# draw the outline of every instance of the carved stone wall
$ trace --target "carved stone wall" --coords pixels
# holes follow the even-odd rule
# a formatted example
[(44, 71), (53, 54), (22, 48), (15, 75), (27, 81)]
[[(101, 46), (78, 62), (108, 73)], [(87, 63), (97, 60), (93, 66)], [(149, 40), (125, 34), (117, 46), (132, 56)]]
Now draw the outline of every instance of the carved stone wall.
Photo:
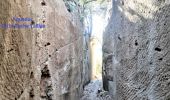
[(89, 68), (82, 68), (88, 66), (83, 66), (83, 35), (80, 20), (78, 16), (79, 14), (72, 13), (68, 11), (63, 1), (61, 0), (0, 0), (0, 23), (15, 23), (12, 19), (14, 16), (23, 18), (27, 17), (33, 19), (33, 21), (24, 23), (33, 25), (38, 24), (44, 24), (46, 28), (12, 29), (14, 28), (7, 29), (1, 28), (0, 31), (0, 100), (79, 100), (80, 97), (83, 91), (83, 84), (90, 80), (84, 77), (88, 77), (88, 74), (82, 73), (85, 69), (87, 70)]
[(113, 0), (113, 9), (109, 24), (104, 35), (104, 43), (103, 47), (104, 55), (104, 68), (103, 66), (104, 88), (110, 91), (115, 100), (170, 100), (170, 69), (169, 71), (170, 65), (170, 27), (169, 29), (170, 23), (170, 4), (169, 0)]

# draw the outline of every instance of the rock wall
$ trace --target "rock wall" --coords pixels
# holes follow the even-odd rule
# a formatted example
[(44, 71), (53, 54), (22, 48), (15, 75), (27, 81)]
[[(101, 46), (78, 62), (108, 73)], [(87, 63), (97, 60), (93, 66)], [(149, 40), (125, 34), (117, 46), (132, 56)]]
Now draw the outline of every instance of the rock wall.
[(83, 53), (84, 54), (83, 57), (84, 57), (83, 64), (83, 72), (82, 73), (84, 77), (83, 76), (84, 80), (83, 78), (84, 82), (82, 83), (86, 83), (83, 85), (83, 89), (85, 86), (86, 85), (89, 83), (90, 83), (91, 77), (92, 72), (91, 74), (92, 69), (90, 65), (90, 48), (89, 43), (90, 45), (89, 41), (90, 43), (90, 34), (86, 32), (84, 32), (83, 39), (84, 40), (83, 45), (84, 45), (83, 48), (84, 46)]
[[(32, 45), (32, 31), (29, 29), (24, 30), (16, 29), (11, 29), (0, 28), (0, 100), (17, 100), (25, 90), (28, 84), (29, 84), (30, 76), (32, 68), (31, 65)], [(12, 18), (17, 15), (21, 17), (31, 17), (31, 12), (27, 9), (25, 0), (16, 0), (18, 1), (10, 0), (1, 0), (0, 3), (0, 24), (6, 24), (13, 23), (13, 22)]]
[(1, 17), (0, 23), (15, 23), (11, 18), (15, 16), (18, 17), (27, 17), (33, 19), (33, 21), (25, 23), (29, 24), (45, 24), (45, 28), (39, 29), (32, 28), (28, 29), (12, 29), (14, 28), (6, 29), (0, 28), (0, 71), (0, 100), (79, 100), (82, 92), (84, 83), (90, 81), (85, 77), (89, 77), (87, 73), (82, 73), (86, 66), (83, 66), (83, 35), (78, 11), (73, 13), (72, 13), (66, 8), (65, 3), (61, 0), (0, 0), (0, 19)]
[(114, 97), (114, 100), (169, 100), (170, 98), (170, 47), (170, 4), (169, 0), (113, 0), (112, 16), (110, 20), (104, 35), (104, 46), (103, 44), (104, 58), (103, 74), (104, 82), (104, 89), (109, 90), (110, 94)]

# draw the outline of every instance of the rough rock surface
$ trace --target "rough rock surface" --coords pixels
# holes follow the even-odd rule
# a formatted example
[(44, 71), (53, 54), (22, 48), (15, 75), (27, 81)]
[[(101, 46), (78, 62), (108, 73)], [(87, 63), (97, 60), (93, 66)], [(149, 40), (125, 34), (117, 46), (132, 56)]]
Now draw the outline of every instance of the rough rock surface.
[[(0, 100), (15, 100), (21, 96), (25, 90), (29, 83), (31, 71), (32, 67), (31, 68), (31, 63), (32, 37), (32, 31), (29, 29), (24, 30), (14, 29), (9, 29), (1, 28), (0, 31)], [(1, 0), (0, 3), (0, 24), (4, 24), (13, 23), (13, 22), (12, 18), (17, 15), (20, 15), (20, 17), (31, 17), (31, 13), (30, 12), (27, 8), (25, 0), (17, 0), (17, 2), (13, 0)]]
[(89, 78), (88, 74), (86, 74), (87, 68), (83, 68), (83, 37), (80, 20), (79, 21), (78, 12), (76, 16), (68, 11), (63, 1), (61, 0), (0, 0), (0, 23), (13, 23), (12, 17), (24, 17), (33, 18), (33, 22), (29, 22), (26, 24), (44, 24), (47, 26), (43, 29), (0, 29), (0, 100), (79, 100), (80, 97), (83, 91), (83, 85), (87, 82)]
[(108, 92), (103, 90), (102, 87), (102, 80), (92, 80), (89, 84), (85, 86), (82, 98), (79, 100), (112, 100), (112, 99)]
[(109, 90), (110, 94), (114, 97), (114, 100), (170, 100), (170, 4), (169, 0), (113, 0), (113, 9), (109, 24), (104, 35), (104, 43), (103, 47), (104, 55), (104, 68), (103, 66), (104, 88), (105, 90)]

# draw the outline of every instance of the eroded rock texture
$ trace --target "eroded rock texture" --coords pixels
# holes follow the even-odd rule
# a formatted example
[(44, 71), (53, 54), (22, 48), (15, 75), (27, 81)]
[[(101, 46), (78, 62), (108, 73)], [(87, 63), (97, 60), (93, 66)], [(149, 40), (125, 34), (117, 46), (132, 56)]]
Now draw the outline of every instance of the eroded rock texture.
[(115, 100), (169, 100), (170, 98), (170, 37), (170, 4), (169, 0), (113, 0), (113, 6), (112, 17), (110, 18), (110, 22), (108, 26), (104, 35), (104, 44), (103, 48), (104, 54), (104, 69), (103, 67), (104, 86), (105, 90), (109, 90)]
[[(82, 92), (83, 86), (88, 81), (88, 74), (86, 74), (87, 68), (83, 68), (83, 36), (79, 16), (79, 12), (78, 10), (71, 14), (62, 0), (0, 0), (0, 23), (11, 23), (15, 22), (11, 19), (15, 16), (24, 18), (26, 17), (34, 19), (30, 22), (25, 22), (28, 24), (46, 24), (45, 28), (41, 29), (5, 29), (1, 28), (0, 31), (0, 100), (79, 100), (80, 96)], [(86, 70), (83, 74), (82, 72), (86, 69)]]
[[(31, 56), (32, 44), (31, 46), (32, 40), (32, 33), (30, 29), (25, 30), (13, 29), (9, 29), (1, 28), (0, 31), (0, 100), (15, 100), (18, 98), (20, 98), (29, 83), (30, 75), (32, 67), (31, 66)], [(11, 23), (13, 22), (12, 18), (16, 15), (20, 15), (22, 17), (26, 17), (24, 16), (31, 17), (31, 15), (28, 10), (26, 6), (26, 1), (24, 0), (17, 0), (17, 2), (9, 0), (1, 0), (0, 3), (0, 24), (4, 24)], [(16, 9), (20, 7), (22, 7), (22, 9)], [(20, 5), (15, 5), (18, 3), (20, 3)]]

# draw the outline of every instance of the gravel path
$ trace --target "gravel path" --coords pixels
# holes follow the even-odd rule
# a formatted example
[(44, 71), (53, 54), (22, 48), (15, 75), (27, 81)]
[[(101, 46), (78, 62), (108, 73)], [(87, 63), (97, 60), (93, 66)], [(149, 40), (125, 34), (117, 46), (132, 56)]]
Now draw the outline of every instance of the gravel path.
[(109, 93), (103, 90), (102, 89), (102, 81), (100, 80), (95, 80), (91, 82), (86, 86), (85, 85), (83, 96), (81, 99), (82, 100), (114, 100), (112, 99), (111, 98), (108, 94)]

